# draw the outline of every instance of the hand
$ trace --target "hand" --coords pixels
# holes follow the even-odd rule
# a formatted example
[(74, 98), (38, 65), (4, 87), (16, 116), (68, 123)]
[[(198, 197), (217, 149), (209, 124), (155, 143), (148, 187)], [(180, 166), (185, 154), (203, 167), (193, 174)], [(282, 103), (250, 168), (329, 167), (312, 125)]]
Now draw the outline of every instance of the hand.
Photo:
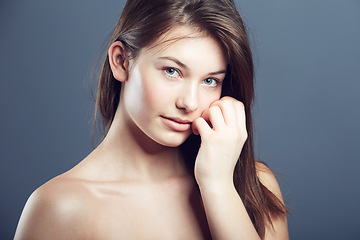
[(201, 145), (196, 159), (194, 171), (196, 180), (199, 185), (206, 184), (233, 184), (233, 174), (235, 166), (244, 144), (247, 138), (245, 111), (243, 103), (231, 97), (224, 97), (210, 105), (209, 109), (205, 110), (201, 116), (193, 122), (192, 126), (194, 134), (200, 134), (201, 138)]

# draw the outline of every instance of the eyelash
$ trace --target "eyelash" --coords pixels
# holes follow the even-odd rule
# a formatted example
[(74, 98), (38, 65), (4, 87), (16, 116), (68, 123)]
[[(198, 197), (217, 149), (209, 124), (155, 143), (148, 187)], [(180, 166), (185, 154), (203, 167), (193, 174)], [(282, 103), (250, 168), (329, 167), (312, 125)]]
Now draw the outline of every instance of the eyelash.
[(206, 85), (212, 87), (217, 87), (220, 83), (220, 81), (214, 78), (207, 78), (202, 81), (205, 82), (207, 80), (211, 80), (215, 82), (215, 85), (210, 85), (203, 83)]
[[(181, 77), (181, 74), (179, 70), (175, 68), (171, 67), (166, 67), (164, 68), (163, 69), (163, 70), (167, 76), (169, 76), (171, 78)], [(178, 76), (174, 76), (169, 73), (168, 71), (170, 71), (170, 70), (175, 72), (179, 75)]]
[[(179, 77), (182, 78), (182, 76), (180, 70), (177, 69), (173, 67), (164, 67), (163, 70), (167, 76), (171, 78), (175, 78)], [(217, 79), (213, 78), (207, 78), (202, 81), (205, 85), (212, 87), (216, 87), (220, 85), (221, 83), (222, 82)], [(209, 79), (214, 81), (215, 83), (215, 85), (209, 85), (204, 83), (206, 82), (204, 81), (209, 80)], [(177, 73), (177, 76), (170, 75), (172, 74), (168, 72), (170, 71), (174, 71), (172, 72)]]

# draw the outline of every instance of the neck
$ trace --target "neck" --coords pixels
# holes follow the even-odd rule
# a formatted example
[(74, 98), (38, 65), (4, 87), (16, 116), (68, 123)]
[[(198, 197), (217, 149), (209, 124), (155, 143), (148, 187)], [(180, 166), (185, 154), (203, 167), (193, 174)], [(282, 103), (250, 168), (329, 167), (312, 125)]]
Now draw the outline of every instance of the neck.
[(176, 176), (182, 176), (188, 174), (180, 153), (179, 148), (169, 147), (164, 146), (154, 141), (147, 136), (137, 127), (133, 123), (125, 122), (122, 116), (123, 113), (118, 109), (111, 126), (105, 138), (96, 150), (100, 153), (102, 164), (109, 166), (111, 166), (112, 170), (106, 170), (108, 176), (110, 171), (113, 178), (120, 179), (131, 179), (143, 181), (157, 181)]

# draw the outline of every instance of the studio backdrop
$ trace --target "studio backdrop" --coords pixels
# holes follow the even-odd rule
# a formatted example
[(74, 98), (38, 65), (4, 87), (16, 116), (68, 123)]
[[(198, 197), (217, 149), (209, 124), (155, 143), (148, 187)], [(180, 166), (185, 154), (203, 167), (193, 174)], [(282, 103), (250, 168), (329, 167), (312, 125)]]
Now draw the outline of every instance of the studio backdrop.
[[(256, 68), (255, 137), (257, 158), (265, 162), (276, 172), (286, 202), (291, 214), (288, 219), (291, 240), (317, 240), (360, 239), (359, 217), (360, 190), (358, 173), (360, 168), (360, 74), (360, 0), (327, 0), (311, 1), (261, 0), (253, 1), (237, 0), (236, 4), (248, 27)], [(43, 183), (74, 166), (92, 151), (92, 135), (91, 124), (94, 106), (91, 90), (96, 88), (96, 82), (90, 85), (92, 70), (103, 50), (103, 43), (114, 26), (125, 3), (121, 0), (48, 1), (44, 0), (16, 1), (5, 0), (0, 2), (0, 107), (1, 111), (0, 138), (0, 239), (12, 239), (22, 210), (30, 194)]]

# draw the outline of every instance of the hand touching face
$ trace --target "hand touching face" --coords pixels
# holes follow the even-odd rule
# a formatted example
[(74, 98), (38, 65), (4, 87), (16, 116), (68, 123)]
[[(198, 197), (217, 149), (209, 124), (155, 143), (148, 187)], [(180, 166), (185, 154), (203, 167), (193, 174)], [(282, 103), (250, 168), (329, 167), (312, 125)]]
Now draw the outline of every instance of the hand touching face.
[(224, 97), (219, 100), (214, 102), (210, 107), (204, 111), (200, 118), (196, 119), (193, 123), (193, 132), (201, 136), (201, 145), (195, 164), (195, 176), (199, 184), (204, 182), (219, 183), (232, 183), (234, 168), (240, 154), (243, 146), (247, 138), (246, 122), (244, 105), (239, 101), (230, 97)]

